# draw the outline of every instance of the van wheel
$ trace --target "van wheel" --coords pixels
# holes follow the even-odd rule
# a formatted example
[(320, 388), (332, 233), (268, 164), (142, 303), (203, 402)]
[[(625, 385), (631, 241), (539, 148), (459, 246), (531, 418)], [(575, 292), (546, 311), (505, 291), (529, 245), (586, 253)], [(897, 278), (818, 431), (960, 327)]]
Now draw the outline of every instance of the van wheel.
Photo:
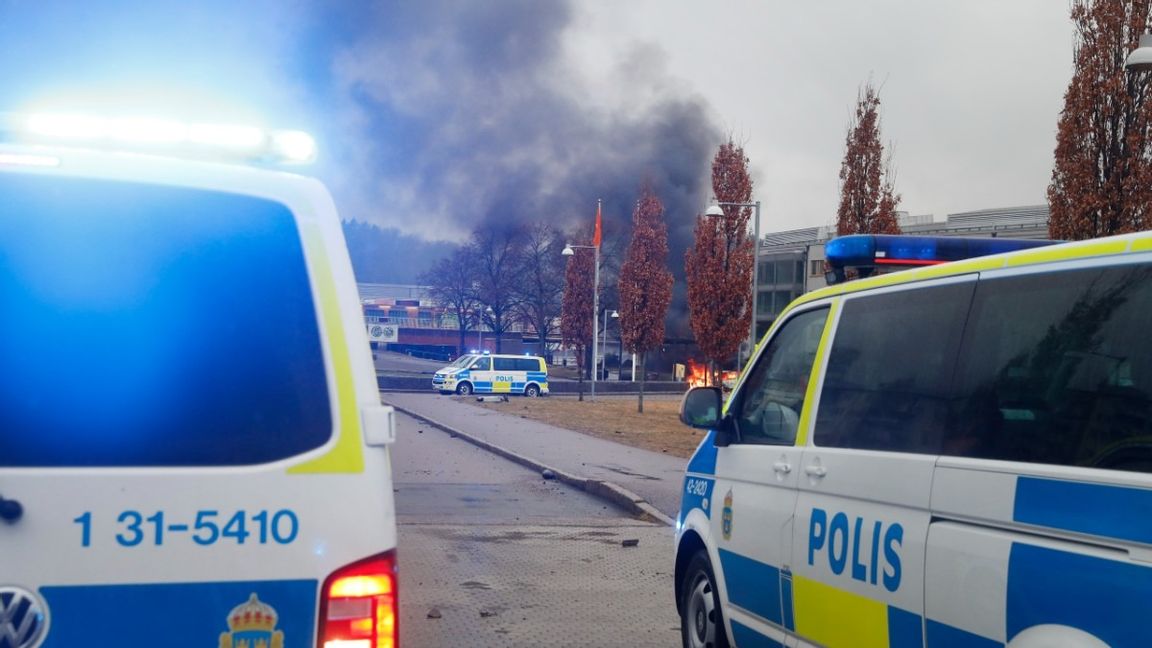
[(683, 598), (680, 606), (682, 645), (686, 648), (728, 648), (729, 644), (723, 623), (718, 593), (716, 589), (714, 574), (705, 550), (701, 549), (692, 557), (685, 572), (681, 590)]
[(471, 383), (463, 382), (458, 385), (455, 392), (459, 395), (466, 396), (472, 394), (473, 390)]
[(529, 384), (525, 389), (523, 394), (527, 397), (534, 398), (540, 396), (540, 390), (539, 386), (534, 384)]

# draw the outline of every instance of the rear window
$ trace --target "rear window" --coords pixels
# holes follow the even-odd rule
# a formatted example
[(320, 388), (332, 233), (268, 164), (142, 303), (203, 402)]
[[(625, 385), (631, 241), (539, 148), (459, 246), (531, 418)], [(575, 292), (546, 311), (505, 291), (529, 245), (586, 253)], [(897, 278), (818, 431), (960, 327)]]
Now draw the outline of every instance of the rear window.
[(1103, 269), (1086, 269), (982, 281), (976, 291), (972, 315), (964, 340), (950, 432), (943, 452), (952, 455), (1147, 472), (1152, 472), (1152, 354), (1148, 350), (1148, 320), (1152, 307), (1152, 269), (1147, 264)]
[(131, 183), (0, 174), (0, 395), (0, 466), (200, 466), (254, 464), (285, 458), (323, 445), (333, 432), (320, 337), (300, 240), (292, 213), (280, 203), (241, 195)]
[(515, 359), (516, 366), (517, 370), (523, 371), (538, 372), (543, 371), (541, 364), (540, 359), (535, 357), (530, 357), (528, 358), (519, 358)]

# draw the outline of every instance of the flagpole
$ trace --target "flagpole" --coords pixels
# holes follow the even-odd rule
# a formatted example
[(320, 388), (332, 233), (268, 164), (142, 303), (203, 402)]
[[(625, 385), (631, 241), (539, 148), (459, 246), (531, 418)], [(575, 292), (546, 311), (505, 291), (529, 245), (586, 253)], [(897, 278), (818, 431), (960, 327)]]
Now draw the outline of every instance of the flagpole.
[(598, 362), (598, 298), (599, 276), (601, 233), (601, 199), (597, 200), (597, 215), (593, 242), (594, 254), (594, 272), (592, 322), (592, 359), (591, 366), (592, 370), (591, 385), (591, 402), (595, 401), (597, 374), (599, 373)]

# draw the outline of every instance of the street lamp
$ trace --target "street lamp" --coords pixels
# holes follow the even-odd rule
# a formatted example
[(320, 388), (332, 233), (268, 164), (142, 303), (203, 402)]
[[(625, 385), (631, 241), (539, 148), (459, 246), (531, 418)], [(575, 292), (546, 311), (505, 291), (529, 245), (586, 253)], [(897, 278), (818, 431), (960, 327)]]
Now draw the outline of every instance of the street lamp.
[(1125, 64), (1126, 68), (1130, 71), (1148, 71), (1152, 70), (1152, 34), (1146, 33), (1140, 36), (1138, 48), (1132, 51), (1126, 59)]
[(760, 241), (759, 226), (761, 205), (760, 201), (750, 202), (713, 202), (703, 214), (707, 217), (724, 217), (723, 205), (741, 208), (750, 207), (754, 208), (753, 226), (754, 234), (753, 263), (751, 282), (752, 294), (751, 319), (748, 343), (748, 357), (750, 358), (755, 348), (756, 342), (756, 322), (758, 302), (758, 253)]
[(593, 329), (592, 334), (592, 359), (591, 364), (592, 370), (590, 401), (595, 401), (595, 391), (597, 376), (598, 358), (597, 358), (599, 313), (598, 304), (599, 271), (600, 253), (600, 245), (580, 245), (566, 244), (561, 253), (564, 256), (573, 256), (576, 249), (592, 249), (594, 253), (594, 274), (592, 320)]
[(604, 367), (605, 378), (607, 378), (607, 365), (606, 361), (607, 349), (608, 325), (608, 320), (609, 316), (615, 319), (619, 319), (619, 314), (617, 310), (611, 310), (605, 309), (604, 314), (603, 337), (603, 342), (601, 346), (603, 350), (601, 354)]

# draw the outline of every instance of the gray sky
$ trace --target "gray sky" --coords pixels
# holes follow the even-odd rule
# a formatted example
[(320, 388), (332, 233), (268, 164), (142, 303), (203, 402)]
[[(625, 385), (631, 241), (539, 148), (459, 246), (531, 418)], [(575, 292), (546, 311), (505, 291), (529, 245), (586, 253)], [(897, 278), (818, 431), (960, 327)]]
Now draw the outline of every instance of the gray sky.
[(727, 133), (746, 146), (767, 231), (830, 224), (834, 218), (846, 128), (860, 85), (871, 77), (881, 86), (883, 139), (893, 146), (902, 210), (941, 218), (954, 211), (1044, 203), (1062, 96), (1071, 73), (1072, 41), (1067, 2), (1055, 0), (711, 0), (246, 0), (100, 0), (0, 0), (0, 109), (96, 110), (217, 121), (254, 122), (315, 132), (322, 151), (314, 172), (330, 186), (342, 215), (434, 240), (461, 241), (479, 222), (550, 219), (566, 227), (590, 224), (597, 198), (604, 199), (606, 236), (625, 234), (641, 181), (651, 181), (666, 205), (674, 264), (691, 241), (693, 216), (708, 206), (709, 161)]
[(594, 94), (610, 101), (626, 100), (629, 90), (614, 83), (614, 70), (629, 57), (663, 58), (664, 70), (684, 90), (705, 97), (719, 126), (744, 145), (755, 172), (755, 197), (765, 202), (764, 229), (770, 231), (829, 224), (834, 220), (846, 128), (860, 84), (870, 77), (882, 86), (882, 138), (893, 146), (902, 210), (942, 218), (949, 213), (985, 208), (1044, 203), (1051, 170), (1057, 120), (1072, 67), (1072, 30), (1067, 3), (1054, 0), (970, 0), (947, 2), (916, 0), (815, 0), (804, 2), (773, 0), (721, 0), (710, 2), (631, 0), (627, 2), (585, 2), (566, 44), (571, 60), (585, 73)]

